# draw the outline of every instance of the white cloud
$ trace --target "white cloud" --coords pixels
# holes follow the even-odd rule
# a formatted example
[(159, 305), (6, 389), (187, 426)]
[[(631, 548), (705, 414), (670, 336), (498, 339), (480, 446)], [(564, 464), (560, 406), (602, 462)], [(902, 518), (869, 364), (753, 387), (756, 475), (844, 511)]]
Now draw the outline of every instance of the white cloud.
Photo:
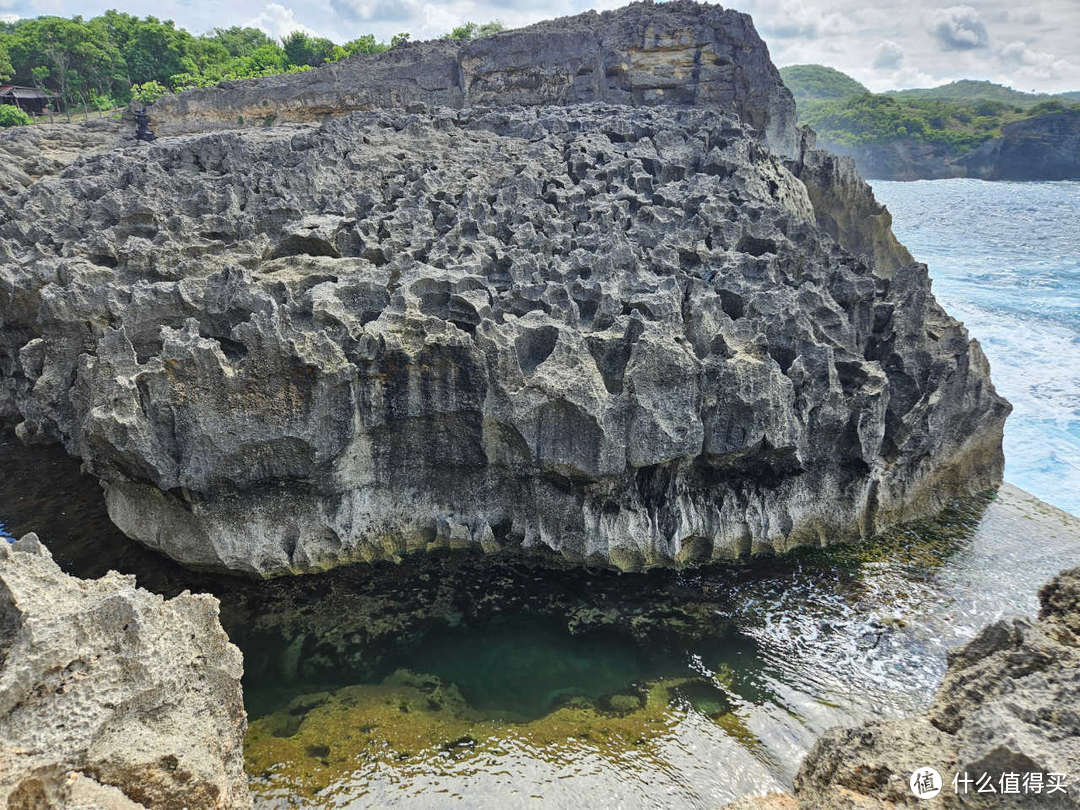
[(931, 32), (945, 50), (967, 50), (987, 47), (989, 39), (988, 32), (977, 11), (970, 6), (955, 6), (936, 10), (931, 15)]
[(317, 35), (314, 30), (296, 20), (295, 13), (292, 9), (278, 3), (268, 3), (257, 16), (249, 20), (246, 25), (261, 29), (273, 38), (279, 39), (293, 32), (298, 30), (311, 35)]
[(890, 40), (885, 40), (879, 44), (875, 52), (875, 56), (873, 62), (873, 67), (879, 70), (895, 70), (900, 67), (904, 59), (905, 53), (903, 48), (896, 43)]
[(0, 13), (0, 22), (8, 23), (12, 23), (20, 19), (20, 15), (13, 13)]
[(1080, 72), (1080, 68), (1068, 61), (1053, 54), (1037, 50), (1020, 41), (1007, 43), (1000, 51), (1002, 63), (1019, 68), (1013, 71), (1018, 81), (1034, 81), (1059, 80)]

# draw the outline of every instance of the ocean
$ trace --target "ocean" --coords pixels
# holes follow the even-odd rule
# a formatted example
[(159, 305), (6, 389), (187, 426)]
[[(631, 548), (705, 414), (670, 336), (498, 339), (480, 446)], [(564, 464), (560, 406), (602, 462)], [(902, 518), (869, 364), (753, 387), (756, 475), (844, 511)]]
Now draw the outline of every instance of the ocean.
[(876, 181), (872, 184), (878, 199), (887, 205), (893, 216), (895, 233), (919, 261), (929, 265), (935, 294), (949, 313), (963, 321), (989, 357), (994, 385), (1015, 406), (1005, 428), (1006, 480), (1073, 514), (1080, 515), (1080, 182), (1018, 183), (957, 179), (908, 182)]

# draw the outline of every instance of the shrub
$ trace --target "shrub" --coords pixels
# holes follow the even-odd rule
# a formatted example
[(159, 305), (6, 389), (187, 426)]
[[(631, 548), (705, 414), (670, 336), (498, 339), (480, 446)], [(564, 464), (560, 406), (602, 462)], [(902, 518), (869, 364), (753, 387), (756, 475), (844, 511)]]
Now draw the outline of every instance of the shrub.
[(21, 109), (15, 106), (9, 105), (0, 105), (0, 128), (29, 125), (33, 122), (31, 116)]
[(132, 95), (134, 99), (145, 104), (152, 104), (169, 92), (167, 88), (155, 80), (151, 80), (141, 84), (136, 84), (132, 86)]

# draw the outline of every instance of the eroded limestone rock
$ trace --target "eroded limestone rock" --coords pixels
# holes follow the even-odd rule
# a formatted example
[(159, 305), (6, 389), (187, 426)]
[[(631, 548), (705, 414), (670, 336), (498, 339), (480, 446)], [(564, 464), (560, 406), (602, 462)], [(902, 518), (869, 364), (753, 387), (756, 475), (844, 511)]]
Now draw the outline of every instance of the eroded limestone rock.
[(63, 574), (34, 534), (11, 544), (0, 539), (0, 805), (13, 810), (132, 810), (136, 808), (243, 809), (251, 806), (243, 763), (242, 743), (247, 724), (240, 691), (241, 656), (218, 624), (218, 601), (211, 596), (183, 594), (169, 601), (135, 587), (134, 577), (111, 573), (97, 580), (81, 580)]
[(162, 98), (150, 110), (158, 134), (201, 132), (216, 128), (317, 120), (344, 112), (377, 108), (405, 108), (412, 104), (453, 107), (504, 105), (563, 105), (600, 102), (637, 106), (670, 105), (719, 108), (732, 113), (763, 136), (778, 153), (791, 157), (799, 150), (794, 103), (748, 15), (716, 5), (679, 0), (664, 3), (638, 2), (616, 10), (559, 18), (468, 42), (440, 40), (405, 44), (378, 55), (360, 55), (311, 72), (229, 83)]
[(1009, 406), (994, 393), (983, 352), (935, 302), (924, 265), (887, 270), (844, 249), (823, 229), (805, 186), (750, 128), (716, 110), (580, 106), (356, 113), (327, 123), (172, 138), (87, 159), (17, 197), (0, 231), (0, 417), (16, 422), (23, 440), (62, 441), (105, 485), (111, 518), (127, 533), (189, 565), (273, 575), (463, 544), (537, 546), (630, 569), (653, 564), (686, 564), (868, 536), (888, 525), (935, 511), (950, 497), (991, 487), (1002, 477), (1001, 428)]
[[(910, 792), (908, 781), (913, 770), (928, 766), (938, 769), (947, 784), (935, 802), (941, 807), (1010, 808), (1080, 808), (1080, 792), (1073, 776), (1080, 771), (1080, 590), (1080, 568), (1061, 573), (1040, 591), (1042, 607), (1038, 620), (1016, 618), (992, 623), (967, 645), (949, 654), (949, 669), (927, 714), (896, 721), (877, 721), (851, 729), (837, 729), (826, 733), (809, 753), (794, 783), (801, 808), (816, 809), (918, 807), (921, 802)], [(1041, 773), (1042, 792), (1000, 793), (1001, 774)], [(998, 792), (954, 791), (951, 781), (954, 774), (966, 772), (973, 780), (988, 772)], [(1051, 773), (1067, 774), (1065, 791), (1049, 790)]]

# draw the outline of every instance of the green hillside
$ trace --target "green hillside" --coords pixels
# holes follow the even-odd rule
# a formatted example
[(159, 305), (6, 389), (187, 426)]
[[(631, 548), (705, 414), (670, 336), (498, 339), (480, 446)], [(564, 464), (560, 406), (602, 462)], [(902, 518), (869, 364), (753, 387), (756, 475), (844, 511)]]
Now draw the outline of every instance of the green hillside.
[(781, 69), (781, 75), (795, 97), (799, 122), (812, 126), (824, 141), (845, 146), (880, 144), (906, 139), (942, 144), (955, 154), (961, 154), (1000, 134), (1003, 125), (1037, 115), (1080, 107), (1080, 92), (1056, 95), (1024, 93), (992, 82), (963, 80), (934, 88), (896, 91), (876, 95), (854, 79), (834, 69), (818, 65), (800, 65)]
[(826, 100), (837, 100), (868, 93), (868, 89), (850, 76), (832, 68), (820, 65), (794, 65), (779, 69), (781, 77), (798, 101), (803, 99)]
[(993, 101), (1024, 108), (1031, 107), (1049, 101), (1060, 100), (1064, 97), (1072, 96), (1070, 100), (1080, 100), (1080, 92), (1056, 96), (1048, 94), (1025, 93), (1006, 86), (986, 81), (960, 80), (932, 88), (891, 91), (885, 94), (908, 99), (938, 99), (975, 102), (980, 101)]

